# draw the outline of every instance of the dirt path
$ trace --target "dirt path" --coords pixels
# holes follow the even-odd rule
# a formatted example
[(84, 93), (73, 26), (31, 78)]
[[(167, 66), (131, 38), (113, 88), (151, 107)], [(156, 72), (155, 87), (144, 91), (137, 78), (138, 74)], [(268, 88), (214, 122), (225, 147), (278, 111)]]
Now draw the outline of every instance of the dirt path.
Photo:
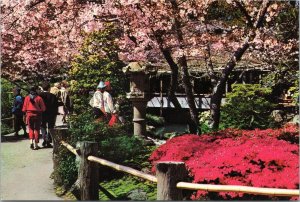
[[(53, 180), (49, 178), (53, 170), (52, 153), (53, 148), (44, 148), (37, 150), (31, 150), (29, 147), (30, 144), (28, 139), (21, 139), (23, 140), (1, 142), (1, 159), (0, 198), (2, 200), (64, 200), (58, 197), (54, 192)], [(39, 144), (41, 146), (42, 139)]]

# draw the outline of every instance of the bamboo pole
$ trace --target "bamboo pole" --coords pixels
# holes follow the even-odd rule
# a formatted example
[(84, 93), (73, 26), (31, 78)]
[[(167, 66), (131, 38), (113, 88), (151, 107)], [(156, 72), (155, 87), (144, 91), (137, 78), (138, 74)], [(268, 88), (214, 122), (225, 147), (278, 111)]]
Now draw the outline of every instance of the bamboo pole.
[(102, 165), (107, 166), (116, 170), (125, 172), (135, 176), (138, 177), (154, 182), (157, 182), (157, 178), (156, 177), (152, 175), (146, 174), (142, 172), (129, 167), (120, 165), (94, 156), (88, 156), (88, 160), (99, 163)]
[(73, 147), (69, 144), (64, 141), (59, 142), (64, 146), (71, 152), (77, 156), (80, 156), (79, 151)]
[(251, 194), (262, 195), (284, 196), (299, 196), (300, 194), (299, 190), (287, 189), (268, 188), (252, 187), (248, 186), (228, 185), (219, 185), (199, 184), (183, 182), (179, 182), (178, 184), (177, 182), (177, 188), (181, 189), (196, 190), (201, 190), (215, 192), (223, 192), (221, 191), (230, 192), (239, 192)]

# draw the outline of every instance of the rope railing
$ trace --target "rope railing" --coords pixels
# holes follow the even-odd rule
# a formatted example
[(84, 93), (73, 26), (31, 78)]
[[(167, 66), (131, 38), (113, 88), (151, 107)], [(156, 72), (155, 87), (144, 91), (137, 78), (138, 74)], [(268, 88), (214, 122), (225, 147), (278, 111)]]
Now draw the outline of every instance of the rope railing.
[[(180, 182), (180, 179), (178, 183), (174, 184), (178, 189), (196, 190), (200, 190), (214, 192), (237, 192), (250, 194), (261, 195), (283, 196), (287, 196), (291, 197), (300, 195), (300, 190), (288, 189), (270, 188), (252, 187), (248, 186), (230, 185), (219, 185), (201, 184), (184, 182)], [(87, 158), (88, 161), (95, 162), (102, 165), (112, 168), (119, 171), (125, 172), (132, 175), (157, 183), (164, 181), (162, 180), (158, 180), (158, 177), (148, 174), (126, 166), (121, 165), (90, 155)], [(76, 149), (67, 143), (61, 140), (61, 144), (66, 147), (69, 151), (78, 156), (80, 156), (80, 153), (78, 149)], [(167, 167), (162, 170), (168, 170)], [(165, 164), (169, 164), (166, 161)], [(175, 162), (175, 166), (176, 164), (179, 162)], [(167, 176), (172, 178), (173, 176)], [(174, 173), (173, 171), (170, 173)]]

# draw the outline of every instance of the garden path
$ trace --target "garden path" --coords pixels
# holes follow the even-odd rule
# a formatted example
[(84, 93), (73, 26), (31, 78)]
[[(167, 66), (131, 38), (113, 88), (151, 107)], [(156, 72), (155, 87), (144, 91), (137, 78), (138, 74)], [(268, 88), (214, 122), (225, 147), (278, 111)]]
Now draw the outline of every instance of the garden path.
[[(52, 148), (44, 148), (37, 150), (31, 150), (29, 147), (29, 139), (21, 139), (10, 141), (8, 137), (6, 141), (1, 143), (1, 164), (0, 193), (0, 200), (64, 200), (55, 195), (53, 180), (49, 178), (53, 170), (52, 153)], [(58, 116), (57, 125), (61, 125), (61, 116)]]

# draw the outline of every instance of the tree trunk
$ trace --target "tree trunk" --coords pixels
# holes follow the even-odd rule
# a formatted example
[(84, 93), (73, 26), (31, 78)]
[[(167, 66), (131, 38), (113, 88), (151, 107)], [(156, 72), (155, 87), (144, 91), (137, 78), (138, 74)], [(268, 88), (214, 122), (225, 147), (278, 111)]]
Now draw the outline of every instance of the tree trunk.
[[(178, 63), (181, 69), (183, 79), (183, 83), (187, 98), (188, 106), (189, 106), (190, 118), (189, 122), (190, 132), (193, 133), (201, 133), (201, 131), (198, 131), (198, 122), (199, 124), (198, 116), (198, 112), (195, 103), (195, 98), (193, 93), (192, 86), (189, 73), (188, 71), (188, 67), (186, 57), (183, 53), (183, 55), (178, 59)], [(179, 14), (179, 9), (176, 0), (171, 0), (170, 2), (172, 6), (174, 16), (175, 16), (173, 25), (177, 36), (177, 39), (179, 43), (179, 50), (180, 48), (184, 54), (184, 44), (183, 34), (182, 29), (181, 31), (182, 25), (181, 18)]]
[(249, 45), (248, 41), (246, 41), (239, 49), (235, 51), (235, 52), (228, 63), (222, 72), (222, 74), (217, 84), (214, 88), (214, 91), (211, 97), (210, 109), (213, 123), (212, 124), (212, 128), (216, 130), (217, 129), (219, 128), (220, 118), (220, 112), (221, 102), (227, 81), (230, 74), (236, 65), (236, 62), (239, 61), (247, 49), (248, 49)]
[(198, 111), (195, 104), (195, 99), (192, 88), (192, 85), (190, 80), (190, 76), (188, 70), (186, 58), (187, 57), (183, 56), (179, 59), (179, 65), (180, 63), (183, 79), (184, 88), (186, 93), (188, 105), (189, 106), (190, 118), (189, 123), (190, 133), (199, 134), (197, 133), (201, 134), (201, 132), (198, 126), (199, 121), (198, 116)]
[(177, 65), (174, 61), (171, 55), (170, 51), (169, 51), (165, 49), (161, 49), (164, 56), (171, 69), (171, 79), (170, 86), (168, 92), (168, 100), (170, 100), (173, 104), (175, 108), (180, 109), (181, 107), (181, 106), (176, 97), (175, 94), (178, 84), (178, 69), (179, 69)]
[(170, 50), (167, 49), (163, 47), (163, 43), (162, 34), (153, 31), (153, 33), (157, 42), (159, 46), (159, 48), (168, 64), (171, 70), (171, 79), (170, 86), (168, 90), (168, 101), (171, 101), (173, 104), (175, 108), (180, 109), (181, 107), (181, 106), (176, 97), (175, 94), (178, 84), (178, 73), (179, 69), (178, 66), (173, 59), (171, 54)]
[(215, 130), (217, 130), (219, 127), (221, 111), (221, 103), (225, 87), (224, 85), (220, 85), (216, 90), (214, 88), (214, 91), (211, 97), (210, 109), (211, 113), (212, 123), (212, 128)]
[(254, 24), (250, 23), (253, 27), (250, 31), (246, 40), (241, 47), (236, 50), (223, 71), (221, 77), (218, 82), (212, 95), (211, 100), (211, 113), (213, 121), (212, 125), (213, 129), (217, 129), (219, 128), (220, 116), (220, 109), (222, 97), (226, 83), (228, 79), (228, 77), (236, 65), (237, 61), (239, 61), (249, 46), (249, 41), (253, 41), (256, 35), (256, 30), (263, 26), (263, 23), (264, 17), (267, 11), (268, 6), (270, 5), (270, 1), (268, 0), (264, 0), (261, 5), (261, 7), (257, 15), (256, 21)]

